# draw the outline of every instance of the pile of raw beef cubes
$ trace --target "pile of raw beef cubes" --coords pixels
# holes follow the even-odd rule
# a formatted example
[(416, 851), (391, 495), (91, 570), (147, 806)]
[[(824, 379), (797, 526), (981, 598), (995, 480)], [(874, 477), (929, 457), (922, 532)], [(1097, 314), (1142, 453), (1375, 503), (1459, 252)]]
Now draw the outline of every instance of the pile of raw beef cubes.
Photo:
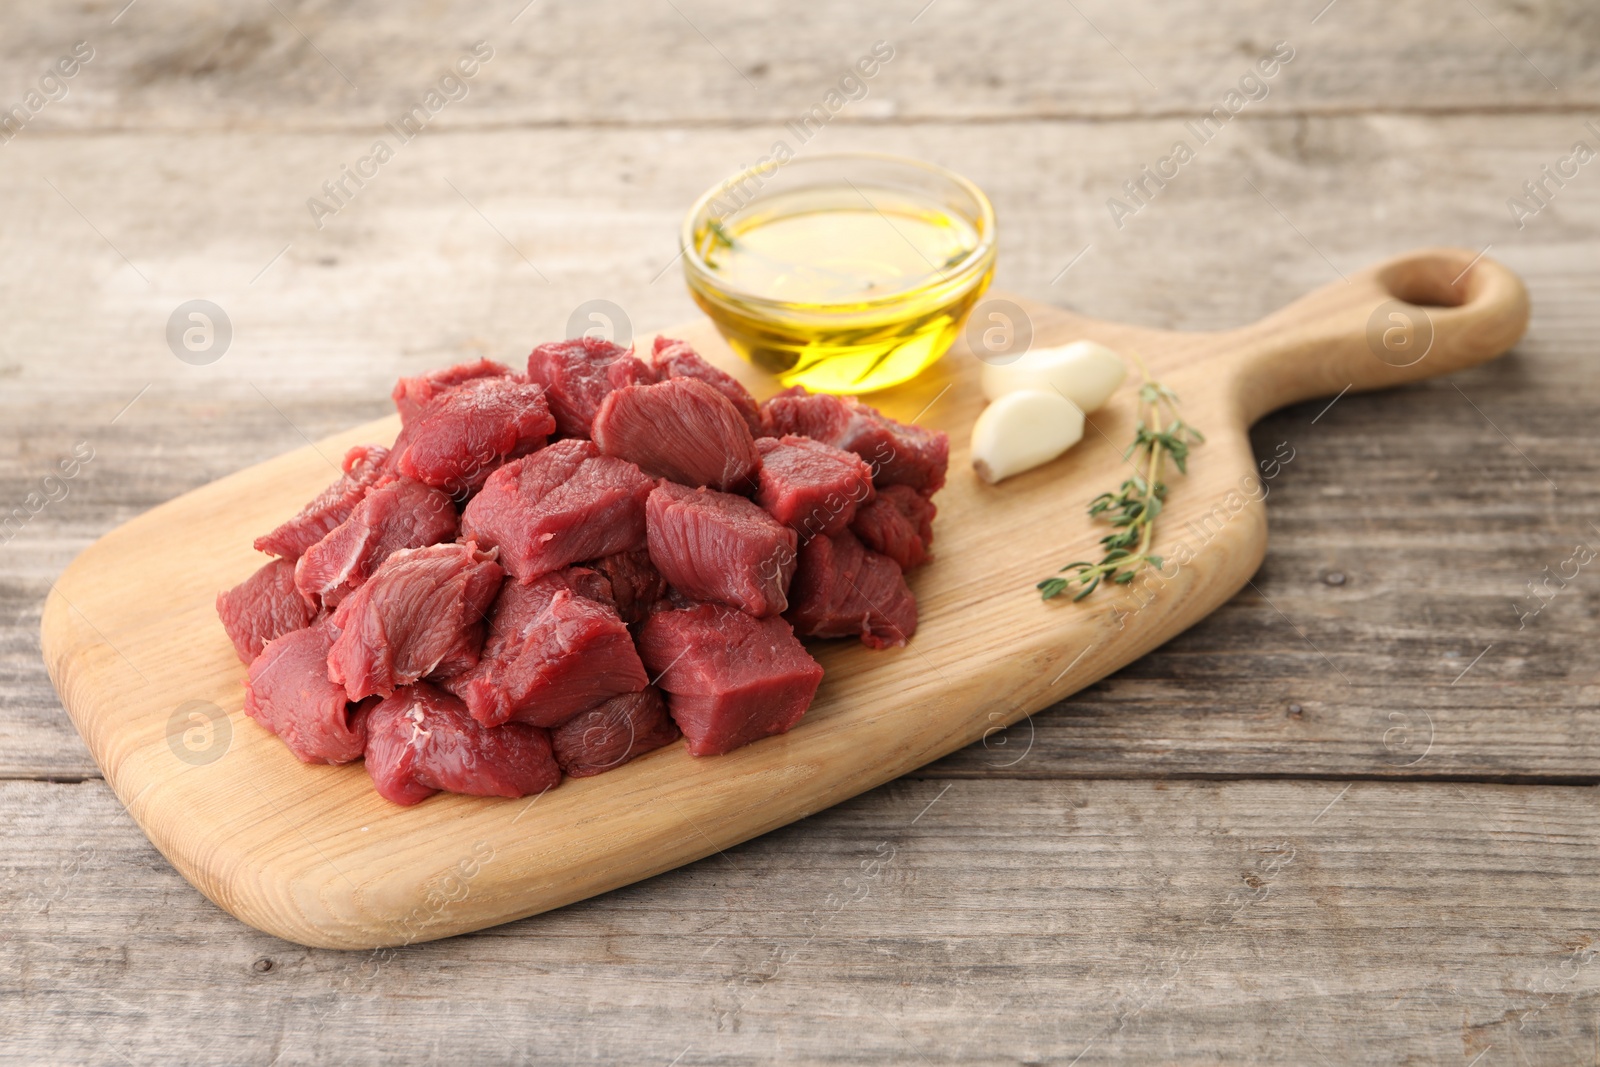
[(567, 776), (595, 775), (682, 737), (694, 756), (716, 755), (792, 727), (809, 707), (824, 672), (798, 638), (857, 638), (875, 648), (905, 644), (917, 626), (917, 604), (902, 575), (928, 558), (935, 493), (946, 480), (947, 436), (894, 421), (852, 398), (790, 390), (758, 404), (739, 382), (682, 343), (658, 338), (649, 363), (608, 342), (586, 338), (538, 346), (523, 375), (487, 359), (401, 380), (392, 393), (403, 424), (394, 446), (352, 448), (337, 482), (254, 546), (275, 558), (216, 602), (220, 617), (249, 673), (244, 710), (307, 763), (364, 762), (379, 794), (412, 805), (439, 790), (495, 797), (541, 793)]

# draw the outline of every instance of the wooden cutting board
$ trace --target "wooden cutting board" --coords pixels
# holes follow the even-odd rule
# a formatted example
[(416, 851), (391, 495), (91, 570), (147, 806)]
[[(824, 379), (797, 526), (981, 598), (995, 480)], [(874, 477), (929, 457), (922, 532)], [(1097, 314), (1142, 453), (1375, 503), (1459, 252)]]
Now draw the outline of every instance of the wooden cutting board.
[[(398, 418), (374, 422), (230, 476), (156, 508), (101, 538), (68, 567), (47, 598), (42, 621), (43, 652), (58, 693), (113, 789), (161, 852), (206, 896), (251, 926), (305, 945), (362, 949), (439, 938), (542, 912), (657, 874), (806, 816), (981, 739), (1109, 674), (1203, 618), (1242, 587), (1264, 558), (1270, 456), (1259, 471), (1246, 431), (1265, 412), (1307, 398), (1382, 388), (1475, 365), (1506, 351), (1524, 332), (1529, 306), (1521, 281), (1498, 263), (1459, 249), (1414, 252), (1325, 287), (1253, 326), (1210, 335), (1166, 332), (1097, 321), (1018, 299), (1010, 304), (1030, 322), (1035, 347), (1088, 337), (1141, 355), (1181, 397), (1187, 420), (1206, 434), (1185, 477), (1175, 477), (1156, 537), (1165, 576), (1097, 593), (1083, 603), (1041, 602), (1033, 585), (1068, 561), (1092, 556), (1103, 530), (1086, 519), (1085, 504), (1128, 476), (1120, 451), (1134, 431), (1135, 376), (1090, 421), (1083, 442), (1059, 460), (994, 487), (979, 482), (969, 469), (968, 432), (982, 405), (976, 356), (961, 343), (920, 380), (870, 398), (886, 412), (951, 434), (950, 482), (939, 496), (934, 561), (911, 576), (922, 617), (909, 648), (873, 652), (853, 642), (813, 643), (827, 674), (813, 706), (796, 729), (721, 757), (694, 759), (674, 744), (597, 778), (569, 780), (541, 797), (510, 800), (439, 795), (409, 809), (379, 799), (362, 766), (305, 766), (242, 712), (244, 673), (214, 613), (213, 598), (261, 565), (250, 541), (288, 516), (332, 479), (330, 464), (351, 444), (392, 441)], [(765, 395), (775, 387), (733, 357), (706, 320), (672, 330)], [(987, 317), (1005, 297), (988, 297), (979, 327), (1005, 324)]]

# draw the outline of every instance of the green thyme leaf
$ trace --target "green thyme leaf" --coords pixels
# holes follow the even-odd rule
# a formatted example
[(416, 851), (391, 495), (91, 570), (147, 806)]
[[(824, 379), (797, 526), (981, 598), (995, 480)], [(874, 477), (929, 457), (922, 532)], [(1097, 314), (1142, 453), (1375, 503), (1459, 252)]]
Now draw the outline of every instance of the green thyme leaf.
[(1139, 570), (1149, 565), (1159, 570), (1164, 564), (1163, 557), (1151, 553), (1155, 521), (1162, 511), (1169, 487), (1159, 477), (1168, 461), (1180, 474), (1186, 474), (1191, 445), (1205, 443), (1204, 435), (1184, 422), (1178, 411), (1178, 396), (1169, 388), (1151, 379), (1142, 361), (1133, 356), (1145, 378), (1139, 390), (1140, 417), (1135, 426), (1133, 440), (1122, 456), (1137, 465), (1137, 473), (1124, 481), (1117, 492), (1102, 493), (1089, 502), (1088, 513), (1091, 518), (1103, 518), (1113, 529), (1099, 540), (1104, 554), (1099, 562), (1076, 561), (1061, 568), (1061, 573), (1072, 572), (1072, 578), (1048, 578), (1037, 585), (1043, 599), (1055, 598), (1075, 581), (1084, 587), (1072, 599), (1079, 602), (1095, 591), (1103, 581), (1126, 586), (1134, 581)]

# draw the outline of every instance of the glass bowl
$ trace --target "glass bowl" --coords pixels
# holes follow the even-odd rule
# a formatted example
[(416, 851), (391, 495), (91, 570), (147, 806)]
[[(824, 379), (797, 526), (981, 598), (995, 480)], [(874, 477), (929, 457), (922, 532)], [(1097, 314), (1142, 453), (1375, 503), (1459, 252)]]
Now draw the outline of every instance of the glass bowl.
[(690, 294), (741, 357), (777, 377), (784, 386), (802, 385), (816, 392), (863, 393), (902, 383), (922, 372), (946, 351), (992, 278), (996, 254), (994, 210), (987, 197), (970, 181), (930, 163), (877, 153), (841, 153), (763, 161), (728, 178), (702, 195), (685, 217), (680, 238)]

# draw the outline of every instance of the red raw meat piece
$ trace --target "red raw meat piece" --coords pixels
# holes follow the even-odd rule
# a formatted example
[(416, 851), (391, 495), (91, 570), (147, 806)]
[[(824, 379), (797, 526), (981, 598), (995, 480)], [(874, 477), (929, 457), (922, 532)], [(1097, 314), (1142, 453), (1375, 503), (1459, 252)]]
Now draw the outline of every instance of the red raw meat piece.
[(602, 454), (591, 441), (569, 438), (497, 469), (466, 507), (462, 519), (462, 535), (499, 550), (499, 563), (523, 583), (578, 561), (644, 547), (645, 541), (645, 501), (655, 484), (632, 463)]
[(658, 379), (693, 378), (705, 382), (732, 402), (756, 437), (762, 434), (763, 422), (759, 405), (746, 388), (733, 376), (710, 363), (687, 343), (657, 336), (653, 344), (652, 365)]
[(306, 601), (331, 609), (368, 578), (372, 570), (398, 549), (423, 547), (455, 539), (458, 523), (455, 505), (447, 494), (406, 477), (371, 490), (344, 522), (303, 553), (295, 567), (295, 584)]
[(460, 497), (477, 489), (502, 460), (527, 454), (542, 446), (555, 425), (543, 397), (543, 387), (506, 378), (474, 378), (438, 394), (420, 408), (397, 442), (397, 472)]
[(635, 462), (645, 473), (691, 486), (708, 486), (720, 490), (746, 485), (760, 464), (752, 433), (733, 403), (709, 385), (692, 378), (679, 378), (653, 385), (632, 386), (615, 391), (605, 398), (593, 423), (593, 438), (603, 452)]
[(945, 484), (949, 446), (947, 434), (895, 421), (853, 397), (790, 392), (770, 398), (762, 407), (767, 432), (773, 436), (788, 434), (806, 436), (858, 454), (870, 464), (876, 486), (903, 484), (931, 495)]
[(867, 548), (891, 557), (905, 572), (922, 564), (928, 558), (933, 537), (932, 523), (937, 511), (936, 505), (929, 499), (908, 486), (891, 484), (880, 491), (875, 500), (861, 506), (850, 528)]
[[(612, 586), (607, 577), (597, 570), (590, 567), (573, 566), (548, 575), (532, 584), (559, 582), (578, 596), (614, 606)], [(547, 592), (539, 594), (545, 598), (543, 602), (547, 603), (549, 599), (560, 586), (554, 585), (544, 585)]]
[(741, 497), (708, 489), (692, 489), (665, 482), (650, 494), (647, 507), (648, 544), (651, 561), (670, 585), (688, 597), (731, 605), (758, 617), (780, 614), (787, 607), (786, 592), (795, 567), (797, 535), (755, 504)]
[(357, 700), (375, 694), (389, 697), (396, 688), (438, 671), (464, 671), (476, 663), (485, 628), (483, 619), (502, 581), (504, 571), (471, 542), (397, 550), (363, 584), (341, 602), (331, 621), (341, 631), (328, 657), (328, 678), (343, 685), (350, 699)]
[(348, 517), (356, 505), (384, 474), (390, 458), (390, 450), (374, 445), (353, 447), (344, 456), (342, 476), (302, 509), (296, 516), (253, 542), (257, 550), (294, 561), (308, 548), (319, 541)]
[(261, 567), (248, 579), (216, 597), (216, 610), (242, 662), (248, 664), (258, 657), (266, 643), (285, 634), (308, 626), (314, 618), (314, 610), (299, 593), (294, 584), (295, 563), (287, 559), (275, 558)]
[(409, 425), (427, 404), (440, 394), (471, 380), (482, 378), (514, 378), (510, 368), (498, 362), (486, 359), (478, 360), (399, 379), (392, 392), (392, 397), (400, 415), (403, 426)]
[(533, 349), (528, 360), (528, 379), (546, 387), (546, 398), (560, 434), (571, 437), (589, 437), (594, 418), (602, 402), (612, 391), (628, 385), (655, 382), (658, 376), (629, 350), (602, 339), (585, 336), (564, 341), (542, 344)]
[(642, 621), (650, 612), (654, 605), (667, 594), (667, 583), (651, 561), (647, 548), (610, 555), (590, 562), (589, 566), (609, 583), (609, 593), (606, 599), (615, 606), (622, 619), (631, 625)]
[(799, 634), (816, 637), (857, 636), (872, 649), (905, 645), (917, 626), (917, 603), (898, 566), (890, 557), (866, 550), (852, 532), (845, 531), (834, 537), (817, 537), (803, 546), (791, 590), (793, 606), (787, 616)]
[(490, 729), (476, 722), (458, 698), (424, 682), (401, 688), (375, 706), (367, 716), (366, 767), (378, 793), (395, 804), (412, 805), (440, 790), (475, 796), (520, 797), (544, 792), (560, 783), (561, 772), (553, 756), (548, 730), (516, 723)]
[(581, 713), (552, 731), (551, 738), (556, 761), (569, 777), (594, 776), (621, 765), (638, 756), (671, 743), (682, 734), (668, 714), (660, 691), (652, 687), (638, 692), (623, 694)]
[(807, 437), (787, 435), (780, 438), (764, 437), (755, 442), (763, 460), (756, 501), (779, 521), (795, 530), (801, 537), (808, 538), (821, 534), (834, 534), (849, 526), (860, 505), (873, 498), (872, 471), (865, 461), (852, 452), (839, 449)]
[(740, 612), (708, 603), (656, 612), (640, 628), (639, 653), (668, 695), (669, 712), (686, 737), (688, 751), (697, 757), (725, 753), (761, 737), (786, 732), (809, 708), (824, 671), (808, 653), (785, 620), (777, 616), (759, 620)]
[(246, 714), (280, 737), (295, 756), (307, 763), (345, 763), (360, 757), (366, 741), (365, 721), (342, 687), (328, 679), (328, 655), (338, 632), (327, 619), (316, 625), (290, 632), (270, 642), (249, 668), (244, 707)]
[(476, 720), (489, 727), (513, 720), (549, 727), (557, 726), (578, 713), (622, 693), (642, 690), (649, 682), (627, 628), (612, 606), (575, 591), (593, 571), (578, 568), (548, 575), (528, 585), (506, 582), (494, 607), (489, 631), (479, 663), (471, 670), (441, 682), (463, 699)]

